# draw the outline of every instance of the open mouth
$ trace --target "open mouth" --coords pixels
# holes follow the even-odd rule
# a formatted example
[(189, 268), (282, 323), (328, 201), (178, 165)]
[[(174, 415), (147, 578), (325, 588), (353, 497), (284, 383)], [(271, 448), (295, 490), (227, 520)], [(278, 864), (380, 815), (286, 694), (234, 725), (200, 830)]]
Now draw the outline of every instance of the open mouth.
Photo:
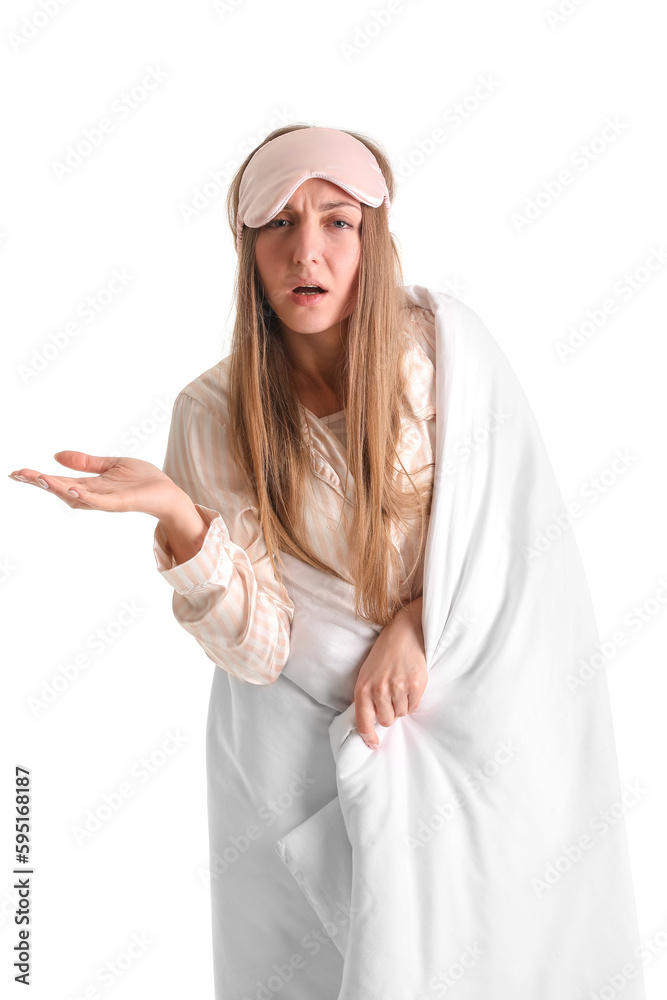
[(316, 285), (300, 285), (302, 286), (297, 286), (292, 290), (294, 294), (301, 295), (306, 295), (321, 294), (327, 291), (320, 286)]

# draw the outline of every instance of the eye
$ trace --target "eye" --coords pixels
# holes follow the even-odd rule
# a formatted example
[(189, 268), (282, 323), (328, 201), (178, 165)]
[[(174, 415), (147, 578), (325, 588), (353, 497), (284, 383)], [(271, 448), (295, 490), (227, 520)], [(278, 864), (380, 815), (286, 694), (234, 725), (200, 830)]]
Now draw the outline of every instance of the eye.
[[(283, 228), (285, 227), (277, 224), (278, 223), (289, 223), (289, 220), (282, 218), (276, 218), (265, 224), (264, 228), (272, 228), (276, 229)], [(338, 218), (331, 221), (335, 223), (342, 223), (344, 226), (334, 226), (334, 228), (341, 228), (346, 227), (354, 230), (354, 226), (342, 218)]]

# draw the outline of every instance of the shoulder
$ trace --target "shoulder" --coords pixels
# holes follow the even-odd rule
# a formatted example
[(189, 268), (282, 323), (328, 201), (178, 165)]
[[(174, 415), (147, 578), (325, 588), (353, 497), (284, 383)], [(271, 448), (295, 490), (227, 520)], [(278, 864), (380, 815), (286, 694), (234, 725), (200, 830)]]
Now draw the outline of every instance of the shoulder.
[(409, 350), (410, 380), (414, 387), (413, 393), (422, 398), (422, 406), (426, 405), (426, 397), (436, 398), (435, 373), (440, 363), (443, 367), (443, 383), (451, 393), (453, 380), (462, 385), (479, 385), (496, 383), (500, 380), (517, 380), (507, 357), (479, 314), (470, 306), (452, 294), (418, 285), (404, 286), (406, 322), (403, 327), (408, 335)]
[(410, 346), (414, 352), (415, 344), (435, 367), (435, 317), (433, 311), (429, 308), (408, 300), (406, 303), (404, 328), (410, 339)]
[(473, 308), (453, 295), (421, 286), (404, 286), (406, 295), (415, 305), (414, 315), (419, 329), (420, 343), (424, 343), (431, 349), (435, 367), (442, 365), (442, 386), (444, 396), (457, 395), (462, 400), (469, 396), (476, 396), (480, 399), (505, 399), (515, 406), (525, 406), (527, 398), (511, 362), (500, 343), (490, 331), (481, 315)]
[(228, 369), (231, 356), (228, 356), (194, 378), (181, 389), (175, 399), (174, 408), (196, 410), (201, 416), (205, 416), (204, 411), (218, 423), (227, 427), (229, 422), (228, 397)]
[(470, 306), (452, 294), (423, 286), (411, 285), (403, 287), (405, 293), (406, 311), (411, 318), (410, 332), (428, 354), (434, 365), (439, 354), (440, 341), (450, 351), (456, 344), (464, 342), (469, 350), (488, 350), (501, 353), (497, 343), (479, 314)]
[[(187, 383), (176, 396), (172, 411), (170, 441), (170, 461), (177, 465), (182, 461), (193, 469), (192, 476), (210, 485), (217, 493), (224, 490), (227, 504), (234, 503), (233, 494), (249, 508), (256, 502), (245, 473), (239, 466), (234, 447), (228, 408), (228, 370), (231, 356), (228, 356)], [(215, 503), (209, 502), (204, 505), (212, 508)]]
[(407, 391), (413, 413), (422, 419), (435, 415), (435, 395), (436, 389), (435, 366), (436, 362), (435, 341), (435, 322), (433, 312), (406, 299), (403, 329), (406, 336), (406, 347), (403, 361), (407, 377)]

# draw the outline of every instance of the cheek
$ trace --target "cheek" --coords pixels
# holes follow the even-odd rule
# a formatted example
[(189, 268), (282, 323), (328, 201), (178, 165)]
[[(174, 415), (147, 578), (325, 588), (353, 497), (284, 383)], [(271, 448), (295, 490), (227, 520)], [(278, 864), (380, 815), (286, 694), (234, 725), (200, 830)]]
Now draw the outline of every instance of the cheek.
[(336, 263), (336, 271), (342, 282), (346, 284), (348, 288), (352, 287), (356, 282), (358, 276), (360, 259), (360, 252), (357, 246), (345, 254), (341, 255)]
[(275, 273), (276, 267), (275, 253), (265, 244), (260, 233), (255, 248), (255, 265), (258, 273), (265, 287), (270, 287), (272, 282), (272, 277)]

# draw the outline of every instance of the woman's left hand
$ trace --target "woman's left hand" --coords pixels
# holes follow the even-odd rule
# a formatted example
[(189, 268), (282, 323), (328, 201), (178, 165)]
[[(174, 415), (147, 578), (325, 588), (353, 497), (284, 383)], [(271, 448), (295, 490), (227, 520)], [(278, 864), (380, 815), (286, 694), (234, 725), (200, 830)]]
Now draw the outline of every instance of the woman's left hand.
[(421, 596), (399, 611), (395, 618), (380, 632), (358, 674), (354, 694), (356, 725), (358, 732), (369, 746), (374, 749), (380, 744), (373, 724), (376, 717), (379, 724), (386, 727), (392, 725), (398, 718), (415, 711), (419, 704), (427, 684), (428, 677), (421, 620), (422, 602)]

